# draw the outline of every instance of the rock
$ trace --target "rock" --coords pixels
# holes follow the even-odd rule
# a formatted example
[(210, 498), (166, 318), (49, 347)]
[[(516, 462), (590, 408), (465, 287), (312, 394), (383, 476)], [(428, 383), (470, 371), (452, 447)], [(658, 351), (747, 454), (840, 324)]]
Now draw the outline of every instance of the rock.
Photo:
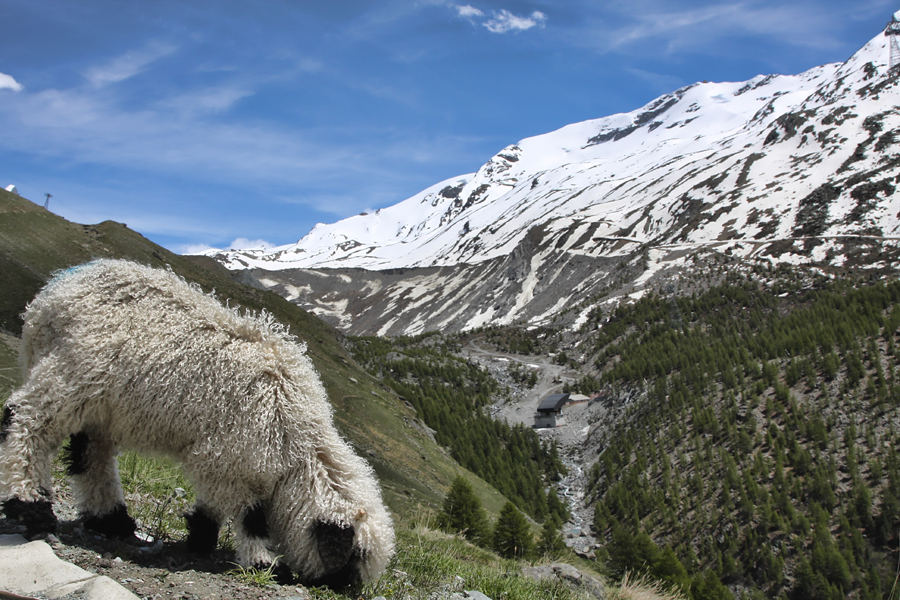
[(605, 599), (606, 595), (604, 586), (601, 580), (589, 574), (584, 573), (571, 565), (563, 563), (552, 563), (554, 564), (531, 567), (523, 567), (522, 572), (523, 576), (533, 579), (543, 579), (554, 578), (563, 582), (571, 589), (588, 593), (599, 599)]
[(540, 566), (529, 566), (523, 567), (522, 572), (523, 576), (532, 579), (538, 580), (553, 577), (554, 573), (550, 565), (542, 565)]
[(76, 566), (65, 562), (56, 557), (49, 545), (42, 541), (29, 542), (20, 535), (0, 535), (0, 579), (3, 583), (4, 591), (27, 596), (38, 595), (55, 598), (72, 594), (84, 599), (103, 600), (138, 600), (136, 596), (108, 577), (95, 575)]
[(582, 580), (582, 574), (579, 570), (572, 566), (564, 563), (558, 563), (551, 566), (554, 574), (561, 579), (568, 582), (580, 585)]

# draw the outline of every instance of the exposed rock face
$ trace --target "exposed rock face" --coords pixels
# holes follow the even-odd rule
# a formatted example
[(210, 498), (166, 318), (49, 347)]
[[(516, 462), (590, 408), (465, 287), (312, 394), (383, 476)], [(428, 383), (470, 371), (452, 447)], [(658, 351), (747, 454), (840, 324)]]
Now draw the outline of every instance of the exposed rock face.
[(251, 270), (253, 278), (351, 335), (412, 335), (431, 330), (457, 331), (489, 324), (510, 323), (522, 320), (538, 322), (552, 319), (554, 315), (601, 291), (615, 280), (635, 277), (642, 271), (640, 258), (596, 257), (569, 254), (554, 247), (555, 238), (544, 239), (528, 236), (509, 256), (473, 265), (368, 271), (363, 269), (300, 269), (273, 271)]

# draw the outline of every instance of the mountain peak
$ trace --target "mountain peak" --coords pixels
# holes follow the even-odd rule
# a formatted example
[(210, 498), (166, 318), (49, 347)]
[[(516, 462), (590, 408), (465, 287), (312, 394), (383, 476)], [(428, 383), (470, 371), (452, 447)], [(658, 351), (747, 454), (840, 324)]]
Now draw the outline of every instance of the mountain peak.
[[(819, 66), (798, 75), (760, 75), (744, 82), (696, 83), (664, 95), (636, 110), (574, 124), (506, 146), (475, 172), (443, 181), (396, 205), (331, 224), (320, 224), (295, 244), (268, 250), (214, 251), (216, 258), (233, 269), (257, 267), (266, 269), (355, 267), (373, 270), (480, 263), (510, 253), (537, 224), (546, 235), (575, 230), (559, 248), (592, 256), (616, 256), (634, 250), (633, 244), (698, 246), (723, 243), (744, 254), (757, 251), (760, 242), (785, 241), (783, 251), (772, 259), (796, 262), (813, 259), (808, 242), (797, 237), (819, 236), (813, 247), (832, 247), (835, 236), (857, 235), (898, 236), (900, 225), (891, 179), (899, 174), (893, 132), (900, 123), (897, 75), (888, 73), (889, 41), (881, 32), (844, 63)], [(874, 185), (877, 191), (859, 191), (862, 183)], [(809, 199), (825, 186), (835, 191)]]

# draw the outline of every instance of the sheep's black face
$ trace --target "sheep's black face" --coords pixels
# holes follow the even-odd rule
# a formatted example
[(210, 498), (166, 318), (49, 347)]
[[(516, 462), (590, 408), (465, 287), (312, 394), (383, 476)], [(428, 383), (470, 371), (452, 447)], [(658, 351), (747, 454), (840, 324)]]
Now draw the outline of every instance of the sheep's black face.
[(315, 581), (314, 585), (326, 585), (331, 588), (341, 588), (354, 584), (361, 579), (357, 564), (361, 557), (354, 549), (355, 530), (352, 526), (331, 522), (318, 521), (312, 528), (311, 533), (317, 544), (319, 555), (325, 570), (324, 574)]

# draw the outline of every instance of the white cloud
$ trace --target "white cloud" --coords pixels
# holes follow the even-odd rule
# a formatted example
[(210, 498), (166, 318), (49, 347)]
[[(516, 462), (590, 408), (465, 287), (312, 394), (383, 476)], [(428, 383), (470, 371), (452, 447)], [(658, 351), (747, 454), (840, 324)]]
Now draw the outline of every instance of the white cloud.
[(199, 243), (197, 244), (192, 244), (182, 245), (179, 249), (179, 253), (185, 255), (193, 255), (202, 254), (208, 251), (213, 250), (220, 250), (206, 244)]
[(24, 89), (22, 85), (15, 80), (12, 76), (6, 74), (0, 73), (0, 90), (5, 89), (9, 89), (13, 91), (18, 92)]
[(542, 26), (547, 18), (545, 14), (539, 11), (535, 11), (529, 16), (525, 17), (516, 15), (505, 9), (499, 11), (495, 11), (493, 18), (483, 24), (490, 31), (494, 33), (505, 33), (511, 31), (522, 31), (530, 29), (536, 26)]
[(479, 9), (468, 5), (456, 5), (455, 7), (457, 10), (458, 16), (469, 19), (476, 17), (480, 17), (484, 16), (484, 12)]
[[(528, 16), (519, 16), (505, 9), (492, 12), (492, 18), (479, 23), (492, 32), (500, 34), (512, 31), (524, 31), (537, 26), (543, 26), (547, 19), (547, 15), (539, 11), (534, 11)], [(476, 19), (482, 20), (486, 16), (483, 11), (470, 5), (454, 5), (458, 16), (466, 19), (475, 24)]]
[(240, 237), (229, 244), (229, 249), (234, 250), (265, 249), (267, 250), (275, 247), (275, 245), (267, 241), (261, 239), (253, 240), (249, 240), (248, 238)]
[(146, 66), (161, 58), (173, 53), (178, 49), (174, 45), (162, 43), (155, 43), (142, 50), (127, 53), (112, 60), (104, 65), (89, 69), (84, 75), (93, 85), (100, 87), (125, 80), (143, 71)]

